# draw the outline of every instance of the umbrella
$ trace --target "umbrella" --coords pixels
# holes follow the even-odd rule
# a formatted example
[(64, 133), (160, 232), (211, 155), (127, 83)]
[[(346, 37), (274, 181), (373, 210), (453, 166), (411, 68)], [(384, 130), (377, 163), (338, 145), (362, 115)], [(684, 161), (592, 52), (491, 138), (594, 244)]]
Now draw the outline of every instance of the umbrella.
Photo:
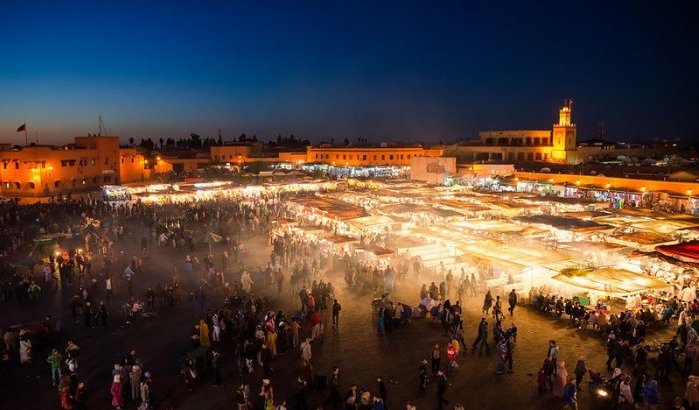
[(212, 253), (212, 244), (215, 243), (221, 242), (224, 238), (220, 235), (209, 231), (203, 236), (203, 241), (209, 245), (209, 255), (213, 254)]

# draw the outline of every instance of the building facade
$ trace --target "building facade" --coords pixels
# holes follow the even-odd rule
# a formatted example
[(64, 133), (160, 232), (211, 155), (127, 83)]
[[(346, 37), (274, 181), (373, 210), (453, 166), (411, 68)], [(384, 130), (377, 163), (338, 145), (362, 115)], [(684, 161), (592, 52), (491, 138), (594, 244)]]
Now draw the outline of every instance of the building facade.
[(112, 185), (143, 180), (147, 177), (144, 166), (144, 157), (132, 148), (120, 148), (118, 136), (89, 136), (85, 137), (76, 137), (74, 144), (65, 146), (32, 145), (0, 152), (0, 191), (3, 196), (13, 197), (30, 196), (39, 197), (88, 190), (94, 190), (105, 184)]
[(419, 157), (440, 157), (444, 154), (442, 149), (426, 149), (422, 147), (355, 147), (351, 146), (341, 147), (307, 147), (305, 163), (322, 163), (339, 167), (346, 166), (350, 167), (365, 166), (410, 166), (412, 158)]
[(507, 130), (485, 131), (479, 132), (479, 139), (445, 146), (445, 155), (457, 157), (460, 162), (473, 162), (477, 161), (488, 162), (531, 162), (540, 161), (545, 162), (574, 163), (577, 159), (577, 155), (575, 155), (577, 131), (576, 125), (571, 122), (572, 110), (572, 103), (569, 99), (559, 111), (559, 122), (553, 125), (551, 130)]

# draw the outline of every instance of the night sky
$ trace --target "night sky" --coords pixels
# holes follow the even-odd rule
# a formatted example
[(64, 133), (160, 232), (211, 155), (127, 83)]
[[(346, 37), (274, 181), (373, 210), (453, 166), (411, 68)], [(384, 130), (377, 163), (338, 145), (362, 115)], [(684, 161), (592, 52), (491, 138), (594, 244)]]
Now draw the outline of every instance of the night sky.
[(655, 138), (699, 139), (699, 2), (632, 1), (484, 2), (479, 6), (464, 2), (274, 2), (116, 1), (62, 1), (0, 0), (0, 142), (23, 143), (24, 136), (14, 130), (26, 121), (32, 140), (36, 130), (42, 143), (68, 143), (75, 136), (97, 131), (97, 117), (101, 114), (112, 132), (124, 138), (186, 136), (191, 132), (213, 137), (221, 127), (224, 136), (295, 134), (313, 141), (363, 137), (375, 142), (390, 140), (450, 141), (477, 137), (479, 129), (549, 129), (564, 98), (571, 97), (580, 140), (596, 136), (598, 121), (605, 120), (608, 139), (649, 141)]

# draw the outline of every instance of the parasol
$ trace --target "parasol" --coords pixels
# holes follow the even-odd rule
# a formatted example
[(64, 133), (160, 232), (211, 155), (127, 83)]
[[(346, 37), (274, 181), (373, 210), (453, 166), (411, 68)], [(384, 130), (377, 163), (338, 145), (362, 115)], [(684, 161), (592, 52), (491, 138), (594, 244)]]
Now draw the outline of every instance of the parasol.
[(221, 242), (224, 238), (220, 235), (209, 231), (203, 236), (203, 242), (207, 243), (209, 246), (209, 255), (213, 254), (212, 253), (212, 245), (215, 243)]

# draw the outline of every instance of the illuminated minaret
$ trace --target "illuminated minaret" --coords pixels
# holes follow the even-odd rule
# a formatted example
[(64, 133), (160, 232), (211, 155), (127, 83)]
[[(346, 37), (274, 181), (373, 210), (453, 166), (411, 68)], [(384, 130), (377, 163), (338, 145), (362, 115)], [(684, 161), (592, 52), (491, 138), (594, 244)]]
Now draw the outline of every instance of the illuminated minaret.
[(572, 100), (565, 100), (564, 105), (559, 111), (559, 121), (558, 125), (563, 126), (570, 126), (571, 124)]
[(563, 106), (559, 111), (559, 119), (558, 124), (553, 125), (553, 136), (552, 140), (553, 144), (552, 156), (555, 161), (569, 163), (575, 163), (576, 159), (575, 150), (576, 152), (576, 125), (572, 123), (571, 119), (572, 111), (572, 100), (566, 99)]

